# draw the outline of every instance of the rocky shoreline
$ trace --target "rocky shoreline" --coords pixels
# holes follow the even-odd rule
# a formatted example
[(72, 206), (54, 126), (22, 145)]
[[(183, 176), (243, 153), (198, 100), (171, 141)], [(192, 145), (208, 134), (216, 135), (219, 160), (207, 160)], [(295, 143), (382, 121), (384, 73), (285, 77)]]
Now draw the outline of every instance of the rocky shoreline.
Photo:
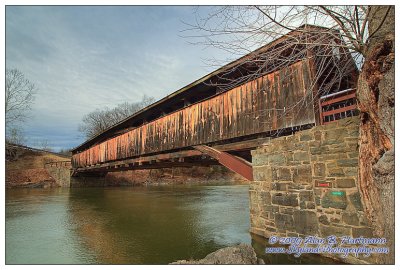
[(205, 258), (198, 260), (180, 260), (169, 264), (177, 265), (175, 264), (186, 265), (246, 265), (250, 265), (265, 264), (262, 259), (257, 258), (256, 253), (254, 249), (251, 245), (245, 244), (238, 244), (240, 245), (229, 247), (223, 248), (209, 254)]

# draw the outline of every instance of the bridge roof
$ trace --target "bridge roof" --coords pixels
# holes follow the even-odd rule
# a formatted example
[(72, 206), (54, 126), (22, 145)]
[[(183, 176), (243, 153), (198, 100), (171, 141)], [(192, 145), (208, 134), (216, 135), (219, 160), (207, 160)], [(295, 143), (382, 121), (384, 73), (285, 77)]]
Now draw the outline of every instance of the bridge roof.
[(168, 107), (168, 103), (178, 97), (182, 98), (190, 94), (196, 94), (199, 87), (212, 87), (204, 82), (216, 78), (225, 72), (244, 63), (248, 60), (253, 58), (265, 52), (273, 46), (282, 42), (292, 36), (295, 36), (304, 33), (304, 29), (310, 30), (313, 29), (317, 31), (327, 30), (331, 32), (336, 30), (319, 26), (311, 25), (302, 25), (296, 29), (284, 34), (279, 38), (227, 64), (208, 74), (161, 99), (135, 113), (89, 139), (73, 149), (72, 152), (76, 152), (87, 148), (101, 142), (110, 137), (115, 133), (125, 128), (128, 128), (133, 121), (144, 120), (151, 114)]

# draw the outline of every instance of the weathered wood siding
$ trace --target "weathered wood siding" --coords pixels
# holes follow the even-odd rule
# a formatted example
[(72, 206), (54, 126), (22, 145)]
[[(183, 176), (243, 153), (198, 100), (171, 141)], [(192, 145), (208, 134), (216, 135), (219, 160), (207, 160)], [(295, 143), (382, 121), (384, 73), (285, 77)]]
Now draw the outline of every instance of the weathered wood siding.
[(73, 167), (80, 167), (152, 153), (195, 145), (208, 143), (243, 136), (307, 124), (315, 123), (315, 118), (312, 89), (311, 91), (312, 73), (309, 60), (303, 60), (284, 69), (264, 76), (204, 101), (189, 106), (136, 128), (123, 134), (105, 141), (79, 153), (73, 155)]

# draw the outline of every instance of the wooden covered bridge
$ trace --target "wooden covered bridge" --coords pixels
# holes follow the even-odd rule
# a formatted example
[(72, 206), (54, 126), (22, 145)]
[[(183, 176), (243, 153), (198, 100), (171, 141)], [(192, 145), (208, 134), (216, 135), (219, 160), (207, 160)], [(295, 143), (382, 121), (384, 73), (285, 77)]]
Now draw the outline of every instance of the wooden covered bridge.
[[(253, 178), (250, 151), (263, 143), (268, 138), (292, 134), (296, 131), (357, 114), (356, 107), (354, 84), (357, 71), (349, 53), (345, 50), (337, 52), (327, 45), (318, 45), (306, 50), (304, 45), (320, 39), (331, 42), (341, 42), (334, 39), (329, 31), (318, 27), (304, 26), (207, 75), (145, 108), (83, 143), (72, 151), (72, 176), (89, 175), (103, 175), (108, 172), (115, 171), (186, 166), (207, 166), (215, 164), (221, 164), (250, 180)], [(335, 71), (338, 65), (344, 65), (338, 80)], [(298, 42), (302, 39), (308, 39), (308, 42)]]

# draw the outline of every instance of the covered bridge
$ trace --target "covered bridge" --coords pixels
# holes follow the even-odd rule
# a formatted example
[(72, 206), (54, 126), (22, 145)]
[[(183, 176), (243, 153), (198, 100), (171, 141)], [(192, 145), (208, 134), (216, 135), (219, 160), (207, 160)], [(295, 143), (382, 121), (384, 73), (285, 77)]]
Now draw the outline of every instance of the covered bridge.
[(303, 26), (298, 29), (288, 33), (280, 38), (205, 76), (143, 109), (101, 133), (91, 138), (72, 150), (73, 175), (102, 174), (113, 171), (180, 166), (207, 165), (220, 163), (246, 177), (252, 179), (250, 150), (255, 148), (268, 138), (290, 134), (296, 131), (356, 114), (354, 82), (357, 75), (357, 69), (351, 56), (345, 48), (340, 46), (341, 41), (334, 30), (311, 26)]

